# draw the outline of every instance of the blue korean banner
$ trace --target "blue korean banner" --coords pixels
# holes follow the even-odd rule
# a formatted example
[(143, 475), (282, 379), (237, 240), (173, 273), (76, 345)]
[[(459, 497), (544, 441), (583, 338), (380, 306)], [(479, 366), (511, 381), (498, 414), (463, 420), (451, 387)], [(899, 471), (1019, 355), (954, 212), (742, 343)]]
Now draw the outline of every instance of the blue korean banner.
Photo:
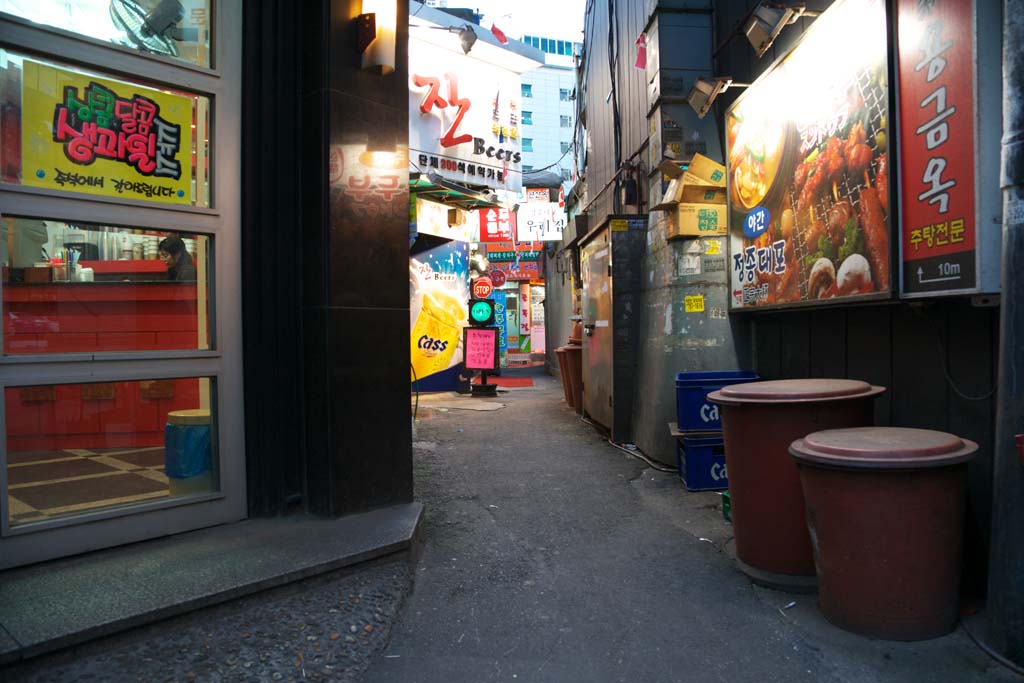
[(498, 328), (498, 335), (499, 353), (501, 361), (501, 365), (504, 366), (508, 348), (507, 329), (507, 320), (505, 312), (506, 304), (506, 292), (494, 290), (490, 297), (495, 303), (495, 324)]

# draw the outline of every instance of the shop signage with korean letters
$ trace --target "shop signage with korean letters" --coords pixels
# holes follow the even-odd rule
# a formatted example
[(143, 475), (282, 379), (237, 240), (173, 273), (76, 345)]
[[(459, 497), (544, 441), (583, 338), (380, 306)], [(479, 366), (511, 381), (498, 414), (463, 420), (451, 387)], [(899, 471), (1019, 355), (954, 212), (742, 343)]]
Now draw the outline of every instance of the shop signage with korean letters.
[(884, 0), (840, 0), (818, 17), (796, 47), (777, 65), (748, 88), (726, 113), (727, 168), (732, 281), (731, 308), (774, 307), (889, 297), (891, 292), (889, 142), (891, 131), (887, 76), (887, 27)]
[(517, 212), (516, 225), (517, 239), (521, 241), (561, 241), (564, 229), (567, 223), (564, 209), (559, 208), (558, 203), (546, 202), (528, 202), (520, 204)]
[(959, 0), (901, 0), (897, 3), (901, 115), (902, 211), (902, 292), (911, 295), (943, 293), (977, 289), (977, 271), (974, 180), (973, 34), (972, 3)]
[(519, 103), (520, 79), (516, 73), (476, 58), (410, 37), (409, 52), (410, 169), (425, 174), (431, 169), (443, 177), (462, 183), (488, 186), (517, 192), (522, 188)]
[(502, 262), (531, 261), (537, 260), (540, 256), (544, 244), (540, 242), (519, 242), (517, 243), (507, 242), (487, 245), (487, 257), (490, 262)]
[(480, 226), (479, 231), (480, 241), (489, 243), (498, 242), (508, 242), (513, 241), (516, 218), (515, 213), (505, 208), (488, 208), (478, 210)]
[(192, 149), (193, 99), (132, 83), (96, 77), (26, 59), (23, 63), (22, 116), (23, 184), (27, 186), (173, 204), (192, 204)]

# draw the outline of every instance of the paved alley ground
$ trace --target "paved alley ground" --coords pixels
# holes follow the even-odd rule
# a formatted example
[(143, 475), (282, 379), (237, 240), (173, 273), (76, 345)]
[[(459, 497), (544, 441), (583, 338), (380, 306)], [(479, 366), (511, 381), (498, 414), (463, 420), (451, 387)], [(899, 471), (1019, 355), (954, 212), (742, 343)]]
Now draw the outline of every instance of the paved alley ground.
[(821, 617), (812, 595), (796, 596), (753, 587), (731, 558), (731, 527), (723, 519), (717, 493), (688, 493), (674, 472), (660, 472), (614, 447), (566, 406), (559, 383), (535, 369), (507, 373), (533, 376), (534, 387), (504, 391), (491, 400), (448, 395), (422, 398), (415, 436), (416, 497), (426, 505), (423, 553), (416, 568), (399, 556), (255, 595), (1, 671), (0, 680), (22, 683), (193, 681), (368, 681), (376, 683), (551, 682), (877, 681), (938, 682), (1019, 681), (975, 646), (961, 627), (945, 638), (919, 643), (873, 641), (834, 628)]
[(535, 388), (502, 392), (497, 399), (457, 399), (465, 401), (495, 401), (508, 406), (492, 412), (431, 408), (415, 433), (417, 498), (426, 504), (426, 543), (413, 590), (392, 633), (390, 645), (373, 662), (364, 680), (376, 682), (489, 681), (960, 681), (1016, 680), (979, 650), (960, 629), (945, 638), (914, 644), (874, 641), (833, 628), (818, 613), (813, 596), (795, 596), (753, 587), (729, 557), (731, 529), (721, 516), (719, 495), (687, 492), (674, 473), (660, 473), (610, 445), (564, 403), (559, 383), (534, 369)]

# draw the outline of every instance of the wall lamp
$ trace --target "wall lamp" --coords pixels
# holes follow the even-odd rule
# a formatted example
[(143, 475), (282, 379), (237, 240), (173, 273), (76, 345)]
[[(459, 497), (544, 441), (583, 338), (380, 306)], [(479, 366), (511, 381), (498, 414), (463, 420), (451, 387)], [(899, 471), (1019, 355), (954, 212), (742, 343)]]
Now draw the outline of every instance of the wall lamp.
[(755, 50), (758, 58), (762, 57), (785, 27), (794, 23), (800, 18), (820, 16), (820, 12), (810, 11), (802, 4), (786, 5), (761, 0), (755, 8), (743, 26), (743, 30), (748, 40)]
[(362, 0), (362, 13), (356, 17), (357, 27), (356, 49), (362, 56), (362, 69), (376, 71), (382, 74), (392, 73), (395, 69), (396, 32), (397, 18), (397, 0)]
[(703, 119), (709, 110), (717, 96), (731, 87), (749, 87), (749, 83), (734, 83), (731, 77), (714, 77), (710, 79), (698, 78), (691, 89), (687, 97), (687, 101), (697, 114), (699, 118)]

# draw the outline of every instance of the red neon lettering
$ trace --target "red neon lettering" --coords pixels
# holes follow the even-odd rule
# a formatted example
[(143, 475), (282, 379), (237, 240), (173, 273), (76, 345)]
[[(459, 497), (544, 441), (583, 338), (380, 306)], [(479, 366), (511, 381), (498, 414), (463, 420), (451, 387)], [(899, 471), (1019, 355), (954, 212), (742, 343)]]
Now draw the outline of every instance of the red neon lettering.
[(413, 79), (414, 84), (418, 87), (429, 86), (429, 91), (421, 103), (420, 108), (422, 113), (429, 113), (435, 105), (441, 108), (446, 108), (449, 104), (439, 95), (440, 83), (440, 79), (431, 77), (426, 77), (414, 74)]

